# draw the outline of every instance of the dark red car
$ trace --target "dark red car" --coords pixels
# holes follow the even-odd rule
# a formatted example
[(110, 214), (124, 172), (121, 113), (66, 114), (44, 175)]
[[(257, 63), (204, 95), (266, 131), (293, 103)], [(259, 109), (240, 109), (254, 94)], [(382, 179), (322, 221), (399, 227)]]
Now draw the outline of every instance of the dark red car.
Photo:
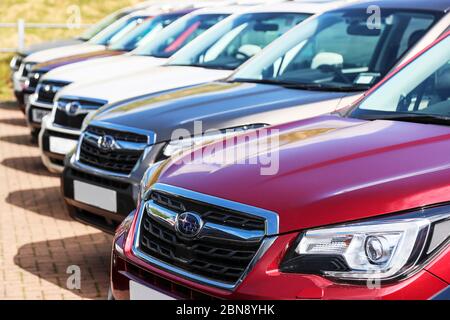
[[(149, 169), (142, 183), (141, 197), (135, 214), (130, 215), (119, 228), (114, 240), (111, 281), (111, 297), (116, 299), (211, 298), (240, 299), (428, 299), (449, 297), (450, 267), (450, 32), (433, 46), (391, 76), (340, 115), (329, 115), (256, 131), (246, 140), (236, 136), (155, 165)], [(251, 151), (235, 163), (211, 161), (212, 153), (203, 153), (208, 149), (224, 147), (225, 153), (240, 147), (252, 146)], [(266, 175), (262, 169), (269, 163), (257, 160), (263, 155), (279, 163), (276, 171)], [(276, 143), (257, 149), (266, 134)]]

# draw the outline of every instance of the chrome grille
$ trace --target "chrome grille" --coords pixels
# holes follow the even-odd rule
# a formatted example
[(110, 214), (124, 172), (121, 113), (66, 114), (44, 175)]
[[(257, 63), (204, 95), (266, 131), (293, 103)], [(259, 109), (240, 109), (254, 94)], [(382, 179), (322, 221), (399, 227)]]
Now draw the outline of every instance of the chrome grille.
[[(138, 162), (149, 142), (149, 137), (143, 135), (130, 133), (117, 130), (107, 129), (91, 126), (89, 126), (84, 133), (79, 149), (78, 161), (83, 164), (107, 171), (125, 175), (129, 175)], [(106, 136), (111, 137), (114, 142), (110, 149), (106, 150), (99, 145), (99, 139)], [(146, 142), (133, 142), (136, 141), (145, 141)]]
[[(266, 250), (275, 237), (267, 239), (268, 232), (278, 232), (278, 221), (276, 214), (260, 209), (238, 204), (175, 187), (157, 184), (145, 200), (145, 205), (141, 208), (137, 233), (134, 246), (135, 253), (141, 258), (148, 261), (197, 281), (228, 289), (234, 288), (250, 269), (254, 263)], [(198, 214), (203, 219), (203, 226), (199, 234), (193, 238), (187, 237), (178, 231), (176, 225), (179, 214), (186, 211)], [(216, 220), (220, 216), (226, 216), (225, 220)], [(269, 222), (272, 230), (267, 229)]]

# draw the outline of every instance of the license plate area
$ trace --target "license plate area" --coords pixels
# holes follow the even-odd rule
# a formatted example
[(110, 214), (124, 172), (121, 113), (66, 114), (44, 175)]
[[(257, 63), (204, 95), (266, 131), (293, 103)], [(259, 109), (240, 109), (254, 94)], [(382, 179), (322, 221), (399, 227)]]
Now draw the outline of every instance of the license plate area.
[(130, 291), (130, 300), (176, 300), (176, 299), (170, 296), (149, 287), (145, 286), (133, 281), (130, 281), (129, 285)]
[(94, 185), (80, 181), (74, 180), (73, 184), (74, 190), (74, 199), (79, 202), (83, 203), (105, 210), (116, 213), (117, 211), (117, 193), (116, 191)]
[(49, 151), (56, 154), (65, 155), (70, 152), (70, 151), (76, 147), (78, 141), (76, 140), (63, 138), (59, 137), (51, 136), (49, 138)]

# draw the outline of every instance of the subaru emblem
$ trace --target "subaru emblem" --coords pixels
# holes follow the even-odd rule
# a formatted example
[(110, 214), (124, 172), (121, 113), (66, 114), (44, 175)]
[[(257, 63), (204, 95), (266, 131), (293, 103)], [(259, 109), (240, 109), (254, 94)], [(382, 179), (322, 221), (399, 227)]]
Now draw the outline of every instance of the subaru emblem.
[(67, 103), (65, 107), (65, 110), (68, 115), (76, 115), (78, 112), (81, 106), (80, 105), (78, 102), (69, 102), (71, 103)]
[(97, 143), (98, 147), (104, 151), (111, 151), (115, 148), (116, 142), (114, 138), (114, 137), (107, 135), (103, 136), (100, 136), (98, 139)]
[(178, 215), (176, 220), (175, 227), (176, 231), (182, 236), (190, 238), (196, 237), (200, 232), (203, 226), (203, 221), (199, 215), (191, 212), (185, 212)]

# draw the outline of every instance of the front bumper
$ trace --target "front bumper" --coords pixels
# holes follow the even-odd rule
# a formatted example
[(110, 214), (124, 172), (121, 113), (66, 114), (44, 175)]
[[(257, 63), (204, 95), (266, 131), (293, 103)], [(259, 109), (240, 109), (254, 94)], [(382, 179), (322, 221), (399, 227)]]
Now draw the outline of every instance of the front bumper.
[[(131, 211), (135, 209), (138, 197), (141, 180), (148, 167), (154, 163), (162, 150), (164, 144), (157, 144), (150, 147), (148, 151), (143, 155), (130, 175), (124, 176), (117, 175), (109, 172), (100, 170), (77, 161), (76, 154), (71, 154), (66, 157), (64, 163), (64, 170), (62, 176), (62, 191), (64, 198), (70, 209), (72, 217), (77, 220), (113, 234), (115, 229)], [(110, 190), (116, 191), (117, 212), (113, 212), (96, 207), (76, 200), (74, 196), (74, 181), (78, 181)]]
[[(130, 212), (135, 209), (136, 200), (134, 195), (139, 191), (139, 183), (130, 183), (120, 182), (90, 174), (70, 167), (66, 167), (62, 175), (61, 186), (65, 201), (70, 206), (70, 215), (76, 220), (95, 227), (109, 233), (114, 233), (117, 227)], [(76, 200), (74, 192), (74, 181), (78, 181), (92, 185), (113, 190), (116, 192), (117, 212), (113, 212), (88, 204)]]
[[(233, 291), (228, 291), (207, 286), (190, 281), (150, 265), (115, 245), (113, 249), (111, 273), (111, 285), (113, 297), (118, 300), (130, 298), (130, 281), (136, 282), (173, 297), (180, 299), (231, 299), (240, 300), (281, 299), (285, 300), (306, 299), (335, 299), (344, 300), (390, 299), (394, 300), (403, 299), (430, 299), (449, 285), (428, 271), (424, 270), (405, 280), (395, 283), (381, 286), (344, 284), (335, 282), (317, 275), (293, 274), (282, 273), (277, 269), (288, 245), (294, 241), (298, 233), (279, 236), (270, 248), (256, 264), (240, 285)], [(443, 260), (441, 255), (435, 259)]]
[[(40, 130), (42, 125), (43, 117), (51, 114), (53, 105), (43, 103), (36, 100), (36, 95), (34, 94), (29, 97), (29, 100), (25, 110), (27, 125), (33, 130)], [(42, 116), (36, 117), (38, 113)]]

